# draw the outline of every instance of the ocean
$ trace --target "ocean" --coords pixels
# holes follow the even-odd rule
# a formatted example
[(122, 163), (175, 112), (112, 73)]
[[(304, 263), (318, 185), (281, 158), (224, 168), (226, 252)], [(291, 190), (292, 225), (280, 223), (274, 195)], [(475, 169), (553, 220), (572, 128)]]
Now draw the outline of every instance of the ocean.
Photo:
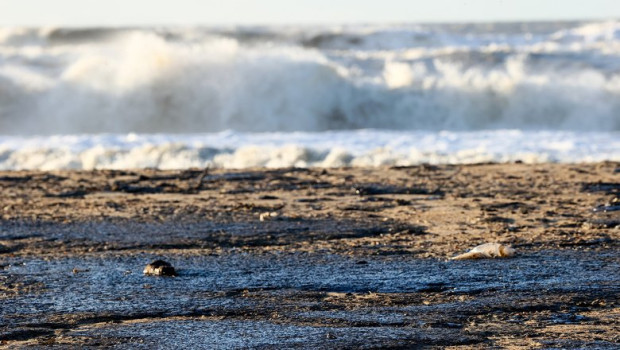
[(0, 170), (35, 169), (99, 169), (217, 167), (229, 168), (366, 166), (498, 162), (567, 162), (620, 161), (620, 21), (588, 22), (364, 25), (112, 28), (0, 28)]

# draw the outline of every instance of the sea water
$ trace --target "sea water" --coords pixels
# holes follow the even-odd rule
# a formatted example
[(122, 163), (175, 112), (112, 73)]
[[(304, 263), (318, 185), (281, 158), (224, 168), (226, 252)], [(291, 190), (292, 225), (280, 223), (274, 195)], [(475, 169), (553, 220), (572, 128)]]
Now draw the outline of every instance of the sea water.
[(595, 22), (363, 25), (329, 26), (122, 28), (0, 28), (0, 169), (186, 168), (203, 167), (363, 166), (495, 162), (580, 162), (610, 160), (620, 161), (620, 21)]

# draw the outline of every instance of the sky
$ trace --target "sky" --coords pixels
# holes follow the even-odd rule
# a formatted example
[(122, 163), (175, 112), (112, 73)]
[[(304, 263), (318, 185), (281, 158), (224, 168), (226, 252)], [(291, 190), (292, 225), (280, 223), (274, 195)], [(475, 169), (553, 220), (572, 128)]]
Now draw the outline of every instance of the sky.
[(0, 0), (0, 26), (15, 25), (38, 26), (52, 25), (71, 26), (128, 26), (161, 25), (285, 24), (368, 23), (503, 21), (567, 20), (578, 19), (605, 19), (620, 18), (620, 0), (614, 0), (372, 0), (176, 0), (170, 1), (152, 0)]

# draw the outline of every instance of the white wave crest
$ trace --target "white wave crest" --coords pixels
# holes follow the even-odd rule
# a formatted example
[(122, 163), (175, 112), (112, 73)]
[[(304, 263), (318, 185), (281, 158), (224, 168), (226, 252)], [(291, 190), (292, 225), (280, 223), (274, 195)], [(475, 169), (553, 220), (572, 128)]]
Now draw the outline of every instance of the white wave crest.
[(525, 130), (620, 130), (620, 42), (617, 21), (568, 28), (537, 34), (514, 32), (507, 35), (477, 30), (467, 35), (438, 26), (431, 27), (375, 28), (371, 30), (331, 31), (320, 40), (337, 41), (339, 46), (309, 45), (307, 36), (296, 34), (291, 37), (277, 31), (253, 33), (262, 39), (255, 42), (247, 39), (252, 33), (218, 30), (159, 31), (146, 29), (106, 31), (89, 30), (75, 31), (56, 29), (17, 29), (0, 31), (0, 134), (56, 134), (112, 132), (161, 132), (165, 133), (214, 132), (231, 129), (252, 132), (275, 131), (313, 131), (370, 128), (418, 130), (472, 130), (513, 128)]

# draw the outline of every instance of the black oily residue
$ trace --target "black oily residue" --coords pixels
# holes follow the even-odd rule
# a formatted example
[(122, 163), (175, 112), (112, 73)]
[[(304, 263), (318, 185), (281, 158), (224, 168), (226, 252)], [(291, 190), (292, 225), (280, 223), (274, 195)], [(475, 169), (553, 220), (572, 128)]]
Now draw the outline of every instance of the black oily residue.
[(592, 210), (595, 212), (606, 212), (619, 211), (620, 209), (620, 205), (601, 205), (596, 207)]
[(353, 187), (354, 192), (361, 196), (381, 195), (394, 194), (421, 195), (442, 195), (445, 193), (438, 189), (430, 190), (426, 188), (422, 187), (411, 187), (391, 185), (372, 184), (368, 185), (360, 185)]
[(172, 249), (253, 247), (282, 246), (305, 242), (326, 241), (345, 238), (359, 238), (380, 236), (384, 234), (401, 233), (422, 234), (426, 233), (425, 227), (397, 222), (355, 221), (338, 221), (322, 219), (308, 220), (295, 220), (283, 218), (279, 220), (231, 223), (227, 224), (209, 222), (180, 224), (170, 223), (140, 223), (124, 220), (101, 222), (67, 224), (63, 225), (24, 222), (4, 223), (0, 239), (14, 239), (18, 237), (46, 237), (30, 244), (29, 248), (36, 246), (42, 249), (47, 249), (60, 242), (73, 248), (97, 247), (104, 244), (107, 251), (121, 251), (151, 249)]
[[(500, 326), (510, 320), (511, 327), (504, 330), (508, 335), (516, 329), (526, 333), (529, 328), (523, 321), (532, 320), (539, 325), (592, 323), (580, 313), (613, 304), (620, 292), (619, 261), (616, 250), (583, 253), (579, 251), (544, 251), (533, 253), (524, 252), (516, 258), (472, 261), (417, 260), (409, 256), (367, 257), (362, 265), (356, 258), (333, 255), (298, 253), (271, 253), (255, 255), (241, 253), (207, 256), (168, 255), (166, 259), (180, 270), (175, 279), (150, 278), (142, 275), (141, 269), (152, 257), (147, 254), (128, 256), (94, 256), (45, 260), (33, 258), (22, 264), (23, 258), (6, 258), (8, 268), (0, 272), (0, 277), (12, 275), (12, 284), (27, 284), (41, 287), (0, 301), (0, 318), (7, 321), (0, 330), (0, 340), (27, 340), (50, 335), (49, 330), (64, 329), (66, 336), (101, 337), (120, 344), (129, 338), (155, 344), (162, 342), (172, 344), (222, 344), (224, 348), (265, 346), (277, 336), (278, 346), (337, 347), (356, 347), (367, 343), (376, 346), (391, 346), (411, 344), (424, 339), (437, 346), (472, 344), (489, 346), (486, 332), (465, 331), (467, 322), (490, 322), (487, 318), (495, 315), (491, 322)], [(243, 330), (245, 337), (231, 339), (225, 329)], [(183, 330), (184, 334), (197, 334), (186, 339), (166, 331), (172, 329)], [(78, 274), (70, 273), (76, 265), (86, 272)], [(585, 344), (573, 339), (570, 347), (580, 347)], [(143, 320), (139, 323), (122, 323), (126, 320)], [(78, 328), (91, 323), (98, 327)]]
[(582, 191), (589, 192), (603, 192), (607, 194), (620, 194), (620, 183), (602, 182), (591, 182), (582, 184)]

